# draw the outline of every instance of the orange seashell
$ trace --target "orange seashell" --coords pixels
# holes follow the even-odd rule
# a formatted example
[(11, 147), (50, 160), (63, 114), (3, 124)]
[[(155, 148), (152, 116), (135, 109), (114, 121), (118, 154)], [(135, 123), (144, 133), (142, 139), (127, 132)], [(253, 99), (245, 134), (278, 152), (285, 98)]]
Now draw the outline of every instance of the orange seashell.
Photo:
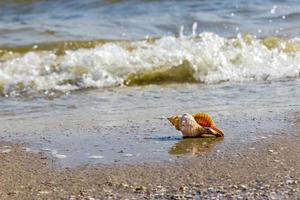
[(224, 137), (224, 132), (215, 127), (215, 124), (212, 119), (208, 114), (204, 113), (197, 113), (192, 115), (188, 114), (185, 114), (181, 116), (180, 115), (168, 117), (168, 119), (174, 127), (178, 130), (182, 132), (184, 138), (185, 137), (208, 137), (206, 136)]
[(198, 113), (192, 115), (195, 119), (198, 124), (205, 127), (215, 127), (215, 125), (212, 119), (208, 114), (204, 113), (200, 113), (202, 112)]
[(216, 126), (212, 119), (208, 114), (204, 113), (195, 113), (197, 114), (193, 114), (193, 116), (199, 125), (203, 126), (204, 127), (211, 129), (211, 131), (215, 132), (215, 134), (219, 137), (224, 137), (224, 135), (223, 131), (222, 131), (216, 127)]

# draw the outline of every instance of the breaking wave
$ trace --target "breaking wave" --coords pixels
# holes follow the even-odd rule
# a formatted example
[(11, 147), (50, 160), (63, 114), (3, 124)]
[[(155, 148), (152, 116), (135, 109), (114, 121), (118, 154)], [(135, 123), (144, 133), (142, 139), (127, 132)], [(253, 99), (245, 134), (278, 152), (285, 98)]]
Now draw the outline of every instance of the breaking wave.
[(60, 92), (64, 93), (80, 89), (153, 84), (180, 83), (188, 82), (209, 84), (227, 81), (237, 82), (269, 80), (278, 80), (292, 78), (299, 78), (300, 70), (300, 38), (287, 38), (270, 37), (258, 39), (255, 35), (245, 34), (239, 34), (234, 38), (223, 38), (214, 33), (204, 32), (198, 35), (186, 36), (182, 35), (179, 37), (167, 36), (160, 38), (151, 38), (140, 41), (94, 41), (62, 42), (12, 48), (0, 48), (0, 94), (4, 96), (9, 95), (22, 95), (27, 94)]

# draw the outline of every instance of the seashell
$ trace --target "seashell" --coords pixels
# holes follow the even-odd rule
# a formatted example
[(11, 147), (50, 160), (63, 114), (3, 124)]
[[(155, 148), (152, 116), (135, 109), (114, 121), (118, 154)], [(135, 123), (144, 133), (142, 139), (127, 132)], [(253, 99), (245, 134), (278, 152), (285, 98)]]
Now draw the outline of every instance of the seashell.
[(201, 126), (203, 126), (205, 128), (210, 129), (211, 132), (218, 137), (224, 137), (224, 134), (222, 130), (218, 129), (212, 119), (208, 114), (204, 113), (195, 113), (197, 114), (193, 114), (193, 116), (198, 124)]
[[(200, 126), (196, 121), (192, 115), (188, 114), (183, 114), (180, 120), (180, 129), (184, 137), (196, 137), (201, 135), (201, 130), (202, 132), (203, 127)], [(204, 129), (203, 131), (205, 131)]]
[(185, 137), (212, 137), (210, 136), (219, 137), (224, 137), (224, 135), (222, 131), (217, 128), (216, 127), (212, 119), (208, 114), (204, 113), (198, 113), (191, 115), (187, 113), (181, 116), (180, 115), (174, 116), (169, 117), (168, 119), (174, 127), (178, 130), (182, 132), (184, 138)]
[(204, 113), (197, 113), (192, 115), (195, 119), (198, 124), (204, 127), (215, 127), (215, 125), (212, 119), (208, 114)]

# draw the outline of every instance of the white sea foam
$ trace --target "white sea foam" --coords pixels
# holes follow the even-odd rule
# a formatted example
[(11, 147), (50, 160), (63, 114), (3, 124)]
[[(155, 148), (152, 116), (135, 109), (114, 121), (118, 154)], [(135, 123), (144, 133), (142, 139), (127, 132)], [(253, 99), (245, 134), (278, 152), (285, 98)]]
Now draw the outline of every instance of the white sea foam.
[(68, 156), (61, 154), (54, 154), (56, 155), (52, 155), (57, 158), (62, 159), (66, 158)]
[(62, 154), (58, 154), (58, 151), (56, 150), (51, 150), (51, 152), (52, 156), (59, 159), (63, 159), (67, 157), (66, 155)]
[(68, 50), (62, 55), (57, 55), (51, 51), (46, 51), (40, 52), (36, 51), (27, 53), (16, 58), (8, 59), (0, 63), (0, 84), (3, 95), (8, 94), (13, 95), (16, 93), (46, 91), (52, 90), (66, 92), (79, 89), (92, 87), (97, 88), (117, 86), (122, 84), (129, 74), (144, 70), (149, 70), (161, 67), (167, 67), (171, 68), (180, 65), (184, 60), (189, 62), (194, 71), (194, 78), (198, 81), (204, 83), (216, 83), (226, 81), (232, 81), (237, 82), (261, 80), (274, 80), (290, 78), (299, 78), (300, 68), (300, 51), (289, 51), (283, 50), (288, 43), (300, 43), (298, 38), (291, 39), (286, 42), (279, 41), (275, 48), (269, 48), (259, 39), (252, 38), (250, 43), (246, 41), (240, 34), (236, 38), (230, 39), (221, 37), (213, 33), (203, 32), (198, 37), (190, 36), (183, 36), (179, 38), (168, 36), (156, 40), (152, 42), (144, 41), (129, 42), (128, 47), (124, 47), (120, 42), (112, 42), (89, 49)]
[(128, 157), (132, 157), (134, 155), (132, 154), (126, 154), (123, 156)]
[(104, 158), (104, 156), (98, 155), (90, 155), (92, 156), (88, 156), (88, 158), (95, 159), (100, 159)]

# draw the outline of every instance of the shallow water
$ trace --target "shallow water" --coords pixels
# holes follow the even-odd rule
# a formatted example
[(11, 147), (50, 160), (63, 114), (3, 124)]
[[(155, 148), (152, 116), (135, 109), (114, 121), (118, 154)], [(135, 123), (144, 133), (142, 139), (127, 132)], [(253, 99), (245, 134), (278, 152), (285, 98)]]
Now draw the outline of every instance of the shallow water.
[[(133, 163), (171, 161), (184, 155), (191, 156), (211, 151), (228, 151), (232, 148), (272, 137), (278, 134), (287, 134), (292, 133), (292, 123), (300, 108), (299, 95), (300, 81), (291, 81), (244, 83), (240, 84), (231, 84), (227, 83), (216, 85), (180, 84), (162, 86), (152, 86), (127, 88), (117, 88), (109, 90), (93, 90), (74, 93), (52, 100), (41, 98), (36, 99), (10, 98), (1, 100), (1, 111), (0, 115), (1, 125), (0, 131), (1, 140), (18, 142), (23, 143), (32, 150), (42, 151), (57, 158), (57, 164), (64, 167), (76, 166), (88, 163), (94, 164), (99, 163), (107, 164), (116, 163)], [(165, 117), (170, 115), (188, 112), (193, 113), (200, 111), (210, 113), (218, 126), (225, 131), (225, 140), (198, 139), (182, 140), (180, 134), (169, 123)]]

